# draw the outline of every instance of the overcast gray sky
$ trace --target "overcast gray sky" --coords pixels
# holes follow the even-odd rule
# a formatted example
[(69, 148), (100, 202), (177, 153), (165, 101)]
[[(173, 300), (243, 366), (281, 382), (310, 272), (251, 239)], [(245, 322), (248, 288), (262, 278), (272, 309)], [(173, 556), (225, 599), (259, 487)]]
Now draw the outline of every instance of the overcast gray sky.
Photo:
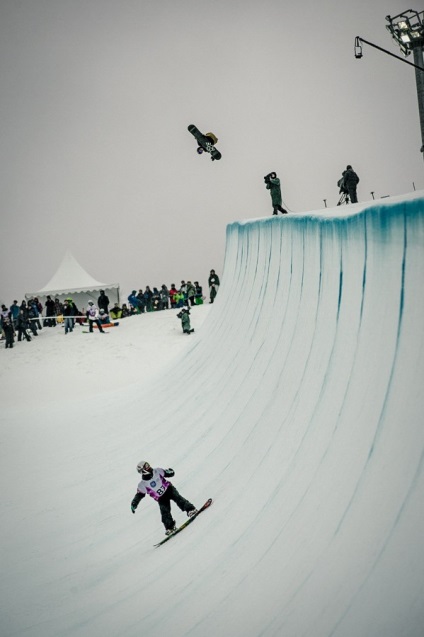
[[(47, 284), (68, 248), (93, 277), (104, 282), (120, 282), (125, 295), (132, 289), (191, 279), (205, 284), (210, 269), (223, 270), (226, 225), (234, 220), (269, 216), (272, 210), (262, 177), (274, 169), (281, 177), (284, 202), (291, 211), (300, 212), (338, 203), (337, 181), (348, 162), (360, 174), (359, 199), (400, 194), (424, 188), (424, 175), (414, 69), (367, 46), (361, 61), (354, 58), (354, 39), (357, 34), (400, 55), (386, 28), (385, 16), (398, 14), (406, 8), (397, 0), (301, 0), (297, 2), (264, 0), (0, 0), (0, 109), (1, 155), (0, 177), (1, 235), (0, 301), (8, 303)], [(196, 153), (196, 143), (186, 129), (190, 122), (217, 135), (223, 158), (218, 163)]]

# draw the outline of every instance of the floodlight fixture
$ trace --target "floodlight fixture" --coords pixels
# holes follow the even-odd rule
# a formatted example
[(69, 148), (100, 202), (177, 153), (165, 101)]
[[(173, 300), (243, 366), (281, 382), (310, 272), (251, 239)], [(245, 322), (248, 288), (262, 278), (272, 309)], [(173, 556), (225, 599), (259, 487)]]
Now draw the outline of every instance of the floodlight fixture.
[(366, 44), (383, 52), (415, 68), (419, 114), (421, 133), (421, 146), (420, 151), (423, 155), (424, 160), (424, 11), (419, 12), (412, 10), (408, 10), (394, 17), (386, 16), (386, 20), (390, 23), (385, 26), (397, 43), (405, 58), (413, 52), (414, 62), (411, 62), (377, 45), (358, 36), (355, 39), (355, 58), (359, 59), (362, 58), (362, 44)]
[(420, 150), (423, 154), (424, 160), (424, 72), (423, 68), (424, 64), (424, 11), (418, 12), (410, 9), (394, 17), (386, 16), (386, 20), (390, 23), (385, 26), (399, 46), (401, 51), (405, 57), (413, 53), (416, 78), (417, 92), (420, 121), (422, 145)]
[(409, 55), (415, 47), (422, 47), (424, 44), (424, 11), (419, 13), (413, 10), (408, 10), (394, 17), (386, 16), (386, 20), (390, 23), (385, 26), (399, 46), (405, 57)]
[(362, 58), (363, 55), (361, 43), (361, 39), (358, 35), (355, 39), (355, 43), (354, 48), (355, 58), (358, 59)]

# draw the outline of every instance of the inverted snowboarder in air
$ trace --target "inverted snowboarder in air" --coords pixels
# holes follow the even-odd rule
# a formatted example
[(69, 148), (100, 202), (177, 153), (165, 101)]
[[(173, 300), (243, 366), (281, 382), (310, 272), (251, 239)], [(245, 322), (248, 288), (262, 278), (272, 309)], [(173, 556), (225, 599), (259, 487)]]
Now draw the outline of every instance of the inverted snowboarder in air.
[(209, 132), (203, 135), (195, 125), (189, 125), (188, 128), (189, 132), (197, 139), (198, 145), (197, 152), (201, 155), (204, 151), (211, 154), (212, 161), (221, 159), (222, 155), (215, 147), (218, 140), (214, 133)]
[(131, 503), (131, 510), (134, 513), (141, 500), (147, 495), (151, 496), (159, 505), (162, 521), (165, 527), (165, 536), (170, 535), (176, 531), (176, 525), (171, 513), (171, 501), (174, 501), (181, 510), (186, 512), (189, 518), (195, 515), (197, 511), (193, 504), (181, 496), (177, 490), (167, 479), (175, 475), (173, 469), (152, 468), (148, 462), (144, 461), (140, 461), (137, 465), (137, 471), (141, 476), (141, 480), (138, 485), (137, 492)]

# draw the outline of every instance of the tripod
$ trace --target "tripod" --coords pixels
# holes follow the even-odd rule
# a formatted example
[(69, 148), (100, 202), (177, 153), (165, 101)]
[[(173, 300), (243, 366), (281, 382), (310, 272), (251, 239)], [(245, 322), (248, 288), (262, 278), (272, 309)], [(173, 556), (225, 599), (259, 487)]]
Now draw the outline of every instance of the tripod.
[(350, 202), (349, 195), (347, 191), (342, 191), (341, 197), (340, 198), (337, 204), (337, 206), (344, 204), (349, 204)]

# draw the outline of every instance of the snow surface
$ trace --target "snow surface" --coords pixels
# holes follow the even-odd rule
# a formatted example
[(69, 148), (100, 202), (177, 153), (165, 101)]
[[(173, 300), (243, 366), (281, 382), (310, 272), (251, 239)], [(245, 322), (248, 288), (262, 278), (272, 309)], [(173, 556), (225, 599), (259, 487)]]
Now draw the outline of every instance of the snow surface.
[[(126, 319), (107, 335), (74, 333), (64, 336), (62, 327), (45, 328), (38, 338), (0, 351), (2, 400), (1, 423), (1, 635), (33, 637), (97, 636), (294, 637), (420, 637), (424, 634), (424, 429), (423, 425), (424, 335), (424, 195), (416, 192), (413, 196), (312, 213), (231, 224), (228, 228), (225, 268), (216, 304), (193, 308), (194, 335), (183, 335), (175, 310)], [(152, 500), (143, 500), (134, 516), (129, 507), (137, 485), (136, 464), (142, 458), (175, 470), (174, 485), (198, 506), (211, 496), (215, 504), (177, 537), (158, 549), (152, 547), (163, 535), (158, 508)], [(174, 508), (178, 524), (186, 517)]]

